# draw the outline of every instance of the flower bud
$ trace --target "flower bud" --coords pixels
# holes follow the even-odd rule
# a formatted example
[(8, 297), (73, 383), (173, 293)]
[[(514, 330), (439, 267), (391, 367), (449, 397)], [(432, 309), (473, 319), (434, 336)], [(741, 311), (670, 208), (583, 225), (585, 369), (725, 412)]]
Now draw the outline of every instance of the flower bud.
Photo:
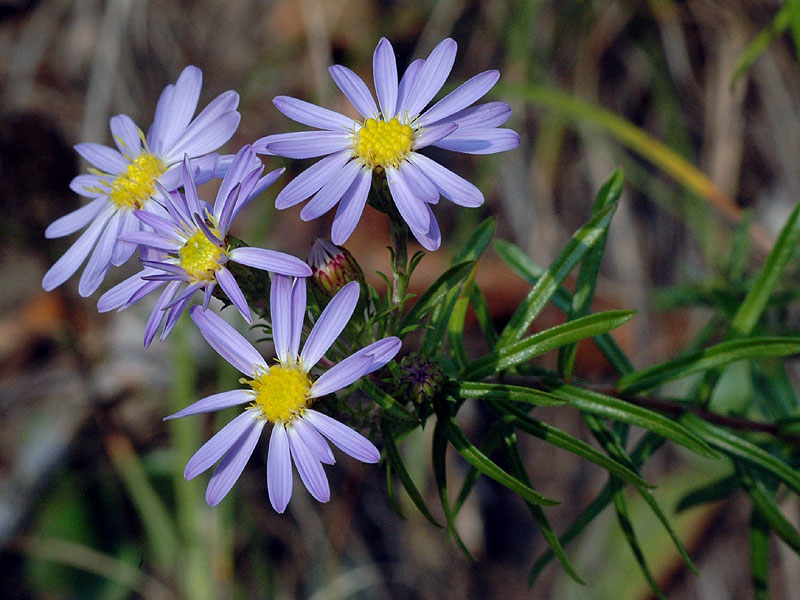
[(410, 400), (417, 404), (423, 404), (431, 401), (440, 391), (444, 382), (444, 375), (438, 363), (428, 356), (417, 353), (411, 353), (403, 358), (400, 363), (400, 371), (398, 395), (404, 400)]
[(312, 270), (312, 278), (316, 285), (328, 296), (332, 296), (346, 284), (352, 281), (363, 279), (360, 268), (354, 258), (345, 248), (338, 246), (323, 238), (317, 238), (313, 244), (309, 256), (309, 264)]

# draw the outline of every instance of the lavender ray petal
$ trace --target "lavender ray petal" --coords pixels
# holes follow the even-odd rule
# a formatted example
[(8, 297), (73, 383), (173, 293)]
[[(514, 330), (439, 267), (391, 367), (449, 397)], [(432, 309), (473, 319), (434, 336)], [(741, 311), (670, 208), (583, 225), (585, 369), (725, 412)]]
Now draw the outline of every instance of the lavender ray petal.
[(252, 324), (252, 316), (246, 299), (243, 293), (231, 272), (227, 268), (223, 267), (216, 271), (216, 278), (217, 282), (248, 324)]
[(296, 357), (299, 355), (299, 348), (303, 325), (305, 318), (307, 297), (306, 282), (305, 278), (296, 278), (292, 285), (291, 300), (291, 321), (289, 333), (289, 341), (288, 346), (289, 356)]
[(170, 148), (165, 150), (165, 161), (170, 163), (179, 161), (184, 154), (194, 157), (203, 155), (216, 150), (232, 137), (240, 122), (240, 115), (236, 110), (239, 99), (237, 92), (229, 91), (221, 94), (216, 98), (194, 119)]
[(435, 143), (453, 134), (458, 128), (457, 124), (446, 122), (448, 123), (439, 124), (423, 128), (422, 133), (415, 138), (413, 146), (413, 150), (418, 150)]
[(315, 193), (345, 165), (350, 159), (352, 154), (350, 150), (345, 150), (323, 158), (302, 172), (284, 187), (278, 195), (275, 202), (276, 208), (280, 210), (290, 207), (306, 199)]
[(488, 129), (470, 129), (463, 132), (457, 131), (450, 136), (435, 143), (436, 146), (444, 149), (471, 154), (491, 154), (511, 150), (518, 147), (520, 142), (519, 136), (514, 130), (503, 128), (492, 128)]
[(319, 432), (312, 426), (305, 422), (303, 418), (295, 418), (289, 426), (294, 428), (295, 432), (300, 438), (302, 442), (310, 452), (314, 458), (322, 463), (331, 465), (336, 463), (333, 453), (325, 440)]
[(400, 116), (406, 119), (415, 117), (417, 114), (410, 115), (407, 110), (406, 106), (409, 100), (408, 93), (412, 89), (418, 75), (425, 61), (422, 59), (416, 59), (409, 64), (398, 85), (398, 94), (395, 112)]
[(253, 411), (246, 410), (232, 420), (212, 437), (191, 457), (186, 466), (184, 472), (185, 479), (190, 480), (209, 468), (219, 460), (241, 437), (246, 435), (256, 425), (258, 420), (254, 418)]
[(202, 305), (203, 309), (206, 310), (208, 309), (210, 302), (213, 296), (213, 293), (216, 287), (216, 282), (212, 281), (207, 283), (204, 289), (204, 293)]
[(379, 115), (378, 109), (372, 96), (363, 80), (351, 70), (346, 67), (339, 65), (332, 65), (328, 70), (337, 85), (359, 113), (366, 118), (377, 118)]
[(397, 104), (398, 80), (397, 66), (393, 49), (390, 42), (385, 38), (381, 38), (374, 52), (373, 59), (373, 75), (375, 88), (382, 114), (385, 120), (390, 120), (394, 117)]
[(419, 243), (428, 251), (435, 251), (441, 246), (441, 235), (438, 223), (429, 205), (426, 205), (429, 215), (430, 220), (429, 225), (426, 231), (411, 229), (412, 233)]
[(301, 361), (307, 371), (311, 369), (327, 351), (347, 324), (354, 310), (359, 298), (359, 283), (354, 281), (345, 285), (332, 299), (326, 307), (315, 324), (307, 339), (300, 356)]
[(116, 243), (112, 252), (111, 263), (114, 266), (119, 266), (125, 263), (132, 255), (138, 246), (134, 243), (131, 243), (125, 240), (124, 235), (140, 230), (140, 223), (132, 211), (125, 211), (121, 213), (121, 221)]
[(482, 205), (484, 201), (483, 195), (477, 187), (434, 161), (419, 153), (411, 153), (407, 159), (417, 166), (436, 186), (442, 195), (456, 204), (467, 207), (476, 207)]
[(290, 276), (307, 277), (311, 275), (311, 269), (305, 262), (298, 258), (283, 252), (251, 247), (242, 247), (232, 250), (229, 254), (229, 259), (234, 262), (278, 274)]
[(69, 184), (70, 189), (77, 194), (86, 197), (94, 199), (102, 198), (107, 200), (107, 196), (106, 192), (109, 188), (109, 183), (113, 178), (104, 177), (93, 174), (81, 174), (74, 177)]
[(176, 241), (169, 239), (158, 233), (149, 231), (141, 231), (125, 234), (124, 237), (120, 236), (120, 239), (135, 245), (140, 245), (167, 252), (176, 252), (181, 248), (182, 244)]
[(57, 219), (49, 225), (45, 231), (45, 237), (49, 239), (62, 237), (73, 233), (84, 227), (96, 217), (109, 204), (106, 198), (98, 198), (85, 205)]
[(145, 328), (143, 344), (146, 349), (152, 342), (160, 326), (167, 315), (164, 309), (167, 304), (170, 303), (180, 288), (181, 282), (174, 281), (167, 284), (158, 299), (149, 318)]
[(367, 373), (373, 362), (371, 357), (362, 355), (358, 356), (353, 355), (343, 360), (321, 375), (312, 385), (309, 391), (309, 397), (315, 398), (324, 396), (339, 390), (349, 385), (360, 378)]
[(420, 230), (427, 230), (429, 223), (429, 218), (428, 213), (425, 208), (426, 204), (421, 200), (412, 194), (402, 172), (394, 167), (386, 167), (386, 177), (392, 197), (398, 210), (403, 218), (409, 225), (412, 228)]
[(188, 214), (197, 214), (202, 212), (199, 198), (190, 163), (189, 156), (184, 153), (182, 161), (182, 168), (184, 193), (183, 197), (185, 201)]
[(482, 97), (496, 84), (500, 75), (498, 70), (490, 70), (477, 74), (440, 100), (420, 116), (419, 123), (424, 127), (428, 126), (457, 112), (469, 106)]
[(273, 99), (274, 105), (287, 117), (299, 123), (319, 129), (336, 130), (343, 129), (347, 131), (353, 131), (355, 124), (354, 120), (340, 113), (288, 96), (278, 96)]
[(300, 219), (307, 221), (312, 220), (321, 216), (330, 210), (341, 198), (355, 179), (362, 167), (357, 161), (351, 161), (343, 166), (339, 173), (328, 181), (311, 199), (303, 208), (300, 213)]
[(474, 128), (480, 129), (497, 127), (505, 123), (510, 117), (512, 112), (511, 108), (506, 102), (494, 101), (485, 103), (459, 111), (434, 124), (438, 124), (444, 122), (452, 122), (457, 124), (461, 131)]
[(362, 168), (349, 188), (342, 197), (334, 217), (331, 233), (332, 243), (340, 245), (345, 243), (352, 233), (360, 220), (368, 195), (372, 179), (372, 170)]
[(238, 199), (235, 204), (234, 209), (229, 217), (220, 221), (220, 228), (224, 228), (227, 233), (231, 223), (242, 209), (261, 194), (276, 181), (285, 170), (285, 168), (280, 168), (266, 174), (257, 181), (251, 191), (246, 195), (240, 194)]
[(98, 312), (103, 313), (119, 308), (125, 304), (126, 302), (138, 289), (147, 284), (147, 282), (141, 279), (142, 274), (146, 274), (147, 270), (143, 270), (129, 277), (102, 294), (98, 300), (97, 306)]
[(200, 330), (202, 335), (213, 348), (234, 367), (244, 374), (253, 377), (255, 373), (255, 366), (263, 367), (267, 371), (266, 362), (250, 343), (219, 316), (210, 311), (205, 311), (199, 306), (193, 306), (189, 312), (192, 319)]
[(293, 481), (289, 443), (287, 434), (283, 424), (279, 423), (274, 426), (270, 437), (267, 461), (267, 484), (269, 499), (274, 509), (279, 513), (284, 513), (292, 494)]
[(77, 144), (73, 147), (83, 158), (103, 172), (116, 175), (125, 170), (129, 163), (117, 150), (111, 148), (97, 143), (86, 142)]
[(237, 152), (221, 183), (215, 199), (213, 214), (219, 223), (221, 220), (221, 216), (224, 211), (226, 203), (231, 193), (237, 184), (241, 183), (245, 176), (253, 171), (262, 167), (261, 161), (255, 154), (251, 146), (246, 145)]
[(434, 204), (438, 203), (440, 195), (438, 190), (431, 180), (426, 176), (412, 163), (408, 161), (404, 161), (399, 167), (412, 195), (429, 204)]
[(237, 389), (211, 395), (203, 398), (197, 401), (185, 408), (175, 413), (164, 418), (163, 420), (169, 420), (204, 413), (212, 412), (247, 403), (255, 400), (257, 393), (252, 390), (242, 389)]
[(188, 296), (183, 299), (175, 303), (170, 307), (166, 317), (162, 331), (159, 337), (160, 341), (164, 341), (175, 326), (191, 300), (191, 296)]
[(346, 132), (321, 130), (323, 131), (306, 131), (272, 135), (273, 139), (266, 144), (267, 149), (276, 155), (296, 159), (312, 158), (342, 151), (350, 147), (352, 134)]
[(151, 228), (156, 232), (166, 237), (175, 238), (180, 224), (156, 214), (148, 210), (137, 210), (133, 212), (141, 222)]
[(251, 456), (260, 437), (265, 421), (257, 420), (252, 428), (239, 438), (224, 457), (210, 479), (206, 492), (206, 502), (211, 506), (215, 506), (226, 496), (240, 476), (247, 462)]
[(116, 211), (109, 221), (104, 231), (100, 236), (94, 249), (80, 277), (78, 288), (79, 294), (83, 297), (87, 297), (94, 293), (102, 282), (111, 264), (111, 259), (121, 221), (122, 211)]
[(139, 155), (141, 151), (142, 140), (140, 136), (140, 131), (131, 118), (123, 114), (114, 116), (110, 118), (110, 128), (116, 144), (120, 152), (124, 156), (132, 157)]
[(292, 333), (292, 307), (291, 303), (292, 287), (292, 281), (290, 277), (279, 275), (273, 275), (270, 290), (270, 310), (272, 325), (273, 342), (278, 360), (282, 363), (291, 362), (295, 357), (289, 355)]
[[(163, 308), (164, 310), (169, 309), (179, 304), (189, 300), (194, 294), (205, 286), (205, 282), (191, 282), (182, 292), (178, 294), (168, 303)], [(170, 277), (174, 279), (174, 275)], [(149, 279), (153, 281), (157, 279)]]
[(188, 66), (181, 73), (176, 83), (166, 86), (158, 101), (152, 126), (147, 137), (149, 147), (157, 154), (163, 154), (165, 150), (173, 145), (175, 141), (185, 129), (196, 109), (202, 84), (202, 73), (197, 67)]
[(307, 408), (304, 414), (304, 420), (308, 422), (341, 450), (356, 459), (366, 463), (377, 463), (380, 459), (380, 454), (376, 447), (366, 438), (338, 421), (322, 413)]
[(421, 111), (432, 99), (441, 88), (449, 75), (452, 68), (457, 50), (457, 43), (450, 38), (446, 38), (436, 46), (425, 61), (417, 77), (412, 90), (408, 92), (408, 104), (406, 108), (410, 116), (417, 116)]
[(306, 488), (314, 498), (321, 502), (327, 502), (330, 497), (330, 491), (327, 479), (320, 461), (316, 459), (290, 423), (286, 428), (291, 454), (301, 479)]

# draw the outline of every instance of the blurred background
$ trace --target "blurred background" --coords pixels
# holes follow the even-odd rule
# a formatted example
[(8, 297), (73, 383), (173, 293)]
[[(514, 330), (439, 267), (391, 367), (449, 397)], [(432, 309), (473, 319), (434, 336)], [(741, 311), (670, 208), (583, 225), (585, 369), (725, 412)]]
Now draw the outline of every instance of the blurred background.
[[(203, 503), (207, 473), (188, 483), (181, 476), (186, 459), (177, 448), (197, 449), (230, 415), (163, 423), (162, 417), (204, 395), (236, 386), (237, 374), (218, 361), (188, 325), (144, 352), (141, 341), (150, 306), (146, 301), (123, 313), (97, 314), (95, 298), (79, 298), (75, 278), (51, 294), (41, 290), (41, 276), (74, 239), (44, 240), (47, 224), (81, 204), (67, 185), (84, 167), (71, 146), (82, 141), (109, 143), (108, 117), (124, 112), (146, 131), (160, 91), (190, 63), (204, 71), (201, 106), (228, 88), (240, 92), (242, 123), (227, 152), (264, 136), (296, 128), (270, 102), (275, 95), (293, 95), (346, 113), (352, 110), (327, 73), (328, 64), (346, 64), (371, 84), (371, 54), (381, 35), (392, 41), (401, 69), (449, 35), (460, 45), (449, 89), (483, 69), (499, 68), (503, 77), (491, 96), (513, 104), (510, 126), (521, 134), (520, 149), (497, 156), (471, 157), (440, 152), (430, 154), (483, 189), (487, 201), (481, 209), (463, 210), (442, 200), (436, 210), (446, 244), (423, 260), (411, 284), (417, 294), (449, 266), (452, 254), (486, 216), (498, 217), (498, 233), (545, 266), (589, 215), (595, 191), (618, 165), (626, 171), (626, 188), (612, 227), (597, 296), (598, 308), (636, 308), (639, 316), (614, 335), (640, 368), (670, 356), (685, 346), (709, 316), (701, 298), (760, 264), (800, 193), (800, 71), (791, 34), (769, 31), (782, 4), (779, 0), (505, 1), (234, 0), (178, 2), (133, 0), (0, 0), (0, 379), (0, 594), (4, 599), (245, 598), (650, 598), (650, 592), (609, 510), (567, 549), (590, 588), (579, 587), (553, 563), (529, 590), (527, 571), (546, 545), (521, 499), (483, 478), (459, 515), (458, 528), (475, 561), (465, 557), (445, 534), (423, 518), (396, 484), (400, 515), (391, 507), (383, 467), (368, 467), (342, 456), (330, 476), (333, 499), (320, 506), (298, 485), (286, 515), (277, 515), (267, 502), (263, 442), (231, 495), (214, 510)], [(633, 495), (630, 511), (654, 573), (670, 598), (750, 598), (746, 501), (735, 494), (726, 501), (675, 515), (676, 528), (702, 573), (697, 578), (684, 567), (667, 536)], [(547, 511), (555, 530), (561, 533), (606, 481), (603, 472), (545, 444), (525, 441), (529, 472), (536, 488), (564, 503)], [(299, 221), (300, 206), (276, 214), (273, 195), (307, 164), (271, 158), (266, 167), (287, 166), (287, 173), (250, 208), (235, 234), (252, 243), (306, 257), (312, 238), (329, 233), (330, 220)], [(724, 474), (719, 466), (667, 447), (651, 460), (644, 472), (669, 516), (686, 489)], [(504, 323), (529, 287), (490, 251), (477, 276), (498, 324)], [(369, 207), (347, 246), (378, 287), (374, 271), (389, 269), (387, 220)], [(426, 430), (403, 443), (403, 455), (436, 516), (440, 516)], [(773, 538), (773, 598), (800, 599), (800, 560)], [(613, 373), (592, 348), (582, 346), (575, 371), (597, 383), (612, 382)], [(589, 440), (578, 414), (567, 409), (541, 409), (549, 422)], [(484, 414), (464, 411), (464, 426), (477, 440), (486, 430)], [(103, 290), (134, 271), (131, 264), (110, 273)], [(789, 498), (783, 512), (798, 526), (800, 508)], [(748, 261), (731, 261), (735, 244), (749, 246)], [(466, 467), (451, 455), (454, 483)], [(543, 326), (564, 318), (554, 311), (541, 316)]]

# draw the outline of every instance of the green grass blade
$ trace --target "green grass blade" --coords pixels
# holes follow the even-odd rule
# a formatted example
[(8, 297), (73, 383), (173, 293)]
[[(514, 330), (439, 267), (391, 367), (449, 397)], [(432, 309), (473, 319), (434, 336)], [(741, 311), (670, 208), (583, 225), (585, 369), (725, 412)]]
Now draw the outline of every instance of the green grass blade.
[(467, 278), (462, 285), (451, 313), (447, 329), (450, 352), (450, 356), (456, 368), (460, 371), (469, 362), (464, 341), (464, 331), (465, 321), (471, 293), (475, 286), (474, 281), (477, 270), (478, 263), (475, 263)]
[(549, 406), (566, 404), (567, 400), (550, 393), (535, 389), (521, 386), (483, 382), (448, 382), (446, 389), (451, 395), (461, 398), (495, 400), (521, 402), (541, 406)]
[(448, 292), (460, 284), (474, 266), (474, 261), (466, 261), (454, 265), (438, 278), (414, 304), (401, 323), (398, 330), (401, 334), (418, 328), (420, 321), (435, 307), (441, 302)]
[(760, 511), (754, 508), (752, 512), (749, 535), (750, 543), (750, 554), (751, 576), (756, 600), (769, 600), (769, 573), (770, 569), (769, 546), (769, 526)]
[(479, 287), (476, 285), (472, 287), (470, 295), (470, 303), (472, 306), (477, 320), (487, 345), (490, 350), (494, 349), (498, 339), (498, 335), (495, 329), (486, 299)]
[(771, 42), (779, 36), (789, 27), (791, 18), (791, 7), (786, 3), (775, 15), (771, 23), (761, 30), (745, 49), (734, 70), (731, 80), (732, 87), (744, 73), (749, 70), (758, 57), (767, 49)]
[(741, 488), (739, 478), (735, 475), (730, 475), (725, 477), (718, 479), (707, 485), (696, 489), (688, 493), (681, 498), (676, 505), (675, 512), (681, 512), (699, 505), (719, 501), (725, 499)]
[(774, 499), (773, 495), (754, 473), (750, 472), (747, 468), (740, 466), (737, 470), (747, 492), (754, 506), (761, 514), (768, 526), (776, 532), (779, 537), (797, 553), (800, 554), (800, 533), (790, 521), (783, 515)]

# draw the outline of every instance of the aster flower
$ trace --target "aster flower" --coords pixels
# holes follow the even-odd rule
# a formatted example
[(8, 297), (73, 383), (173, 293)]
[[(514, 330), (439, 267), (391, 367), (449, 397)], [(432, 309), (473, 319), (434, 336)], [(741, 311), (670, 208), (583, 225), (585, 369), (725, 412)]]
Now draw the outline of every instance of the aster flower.
[(477, 187), (419, 152), (430, 145), (465, 153), (486, 154), (513, 149), (519, 145), (519, 136), (512, 130), (497, 127), (510, 117), (510, 106), (501, 102), (491, 102), (468, 108), (491, 89), (500, 76), (497, 70), (489, 70), (474, 76), (428, 109), (422, 112), (445, 83), (455, 59), (457, 43), (449, 38), (442, 41), (426, 59), (412, 62), (399, 82), (394, 53), (389, 40), (380, 39), (373, 56), (373, 74), (378, 105), (363, 80), (346, 67), (335, 65), (328, 69), (335, 82), (364, 120), (355, 120), (342, 114), (290, 97), (280, 96), (274, 99), (275, 106), (292, 120), (321, 130), (271, 135), (254, 142), (255, 151), (298, 159), (325, 156), (289, 183), (276, 198), (276, 208), (284, 209), (311, 197), (299, 216), (309, 221), (326, 213), (338, 203), (331, 236), (334, 243), (341, 244), (348, 239), (358, 222), (367, 198), (373, 173), (385, 173), (391, 195), (398, 211), (422, 246), (429, 250), (436, 250), (441, 242), (439, 227), (429, 205), (437, 203), (440, 195), (459, 205), (473, 207), (481, 205), (485, 199)]
[(293, 460), (305, 488), (320, 502), (329, 501), (330, 489), (322, 464), (334, 464), (334, 456), (325, 438), (349, 455), (363, 462), (374, 463), (380, 459), (379, 452), (370, 441), (336, 420), (309, 407), (315, 399), (337, 391), (385, 365), (399, 350), (401, 343), (397, 337), (387, 337), (369, 345), (341, 361), (312, 382), (309, 373), (331, 346), (348, 322), (358, 301), (359, 285), (355, 282), (348, 283), (329, 303), (310, 332), (303, 348), (299, 351), (306, 306), (306, 281), (275, 275), (270, 294), (273, 337), (278, 362), (271, 366), (247, 341), (219, 316), (198, 306), (192, 307), (189, 313), (204, 337), (219, 354), (247, 377), (241, 381), (251, 388), (219, 393), (202, 399), (168, 418), (177, 418), (249, 403), (248, 407), (202, 446), (187, 463), (184, 474), (188, 481), (223, 459), (209, 480), (205, 500), (212, 506), (220, 502), (236, 482), (253, 451), (264, 427), (269, 422), (273, 424), (267, 459), (267, 484), (270, 501), (275, 510), (283, 513), (291, 497), (293, 476), (291, 464)]
[(344, 285), (350, 282), (363, 280), (363, 275), (360, 268), (354, 258), (345, 248), (338, 246), (323, 238), (318, 238), (314, 241), (310, 251), (308, 261), (312, 271), (312, 280), (326, 295), (331, 296), (341, 289)]
[(149, 345), (163, 321), (162, 340), (168, 335), (196, 291), (204, 290), (203, 309), (207, 308), (217, 284), (248, 323), (252, 323), (251, 313), (244, 295), (226, 264), (232, 262), (279, 274), (304, 277), (311, 275), (310, 267), (299, 258), (280, 252), (254, 247), (230, 247), (226, 239), (230, 226), (241, 209), (273, 183), (284, 170), (279, 169), (262, 176), (263, 167), (250, 146), (245, 146), (237, 154), (221, 183), (213, 208), (200, 200), (197, 193), (194, 171), (187, 157), (182, 165), (185, 193), (162, 191), (160, 195), (164, 208), (157, 207), (153, 212), (138, 210), (134, 213), (148, 229), (122, 236), (124, 240), (144, 247), (142, 271), (106, 292), (98, 301), (99, 312), (128, 307), (161, 286), (167, 284), (157, 302), (145, 329), (145, 345)]
[(236, 110), (239, 99), (238, 93), (228, 91), (218, 96), (192, 120), (198, 102), (202, 81), (202, 73), (197, 67), (191, 66), (184, 69), (176, 83), (165, 88), (158, 102), (153, 123), (146, 137), (127, 115), (118, 115), (110, 118), (110, 127), (117, 149), (95, 143), (82, 143), (75, 146), (76, 151), (94, 166), (87, 174), (77, 175), (70, 184), (72, 190), (91, 199), (88, 204), (54, 221), (44, 233), (47, 238), (63, 237), (88, 226), (75, 242), (44, 276), (42, 286), (48, 291), (58, 287), (75, 273), (90, 253), (90, 257), (79, 281), (79, 294), (89, 296), (98, 288), (111, 265), (118, 266), (128, 260), (136, 248), (135, 244), (120, 240), (118, 236), (142, 229), (141, 221), (134, 216), (135, 210), (148, 210), (154, 202), (158, 184), (171, 191), (183, 184), (180, 166), (185, 154), (193, 159), (198, 179), (204, 182), (221, 173), (227, 164), (224, 158), (212, 153), (231, 138), (239, 124), (240, 116)]

